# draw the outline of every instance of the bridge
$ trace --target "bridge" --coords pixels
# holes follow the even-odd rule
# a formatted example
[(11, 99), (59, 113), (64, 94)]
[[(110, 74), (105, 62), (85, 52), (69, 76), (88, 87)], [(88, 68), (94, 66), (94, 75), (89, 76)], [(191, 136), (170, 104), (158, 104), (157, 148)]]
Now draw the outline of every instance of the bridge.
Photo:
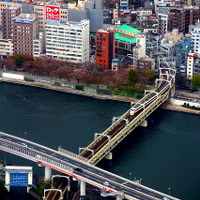
[(143, 98), (134, 105), (125, 113), (120, 117), (117, 120), (89, 145), (80, 152), (80, 155), (88, 159), (89, 159), (89, 163), (94, 165), (98, 163), (102, 159), (111, 152), (112, 149), (118, 144), (130, 133), (137, 127), (154, 111), (163, 103), (168, 99), (172, 90), (174, 86), (175, 80), (175, 70), (170, 68), (160, 68), (160, 79), (157, 79), (156, 83), (157, 87), (153, 91), (149, 91)]
[(0, 132), (0, 149), (9, 153), (20, 156), (38, 163), (39, 164), (55, 170), (72, 177), (81, 181), (81, 193), (84, 194), (85, 187), (85, 183), (95, 186), (114, 195), (115, 194), (122, 198), (133, 200), (157, 200), (161, 199), (166, 200), (178, 200), (178, 199), (147, 187), (139, 183), (123, 178), (94, 166), (96, 164), (109, 153), (110, 153), (113, 148), (138, 126), (157, 108), (169, 97), (175, 82), (175, 69), (163, 68), (160, 71), (160, 79), (158, 79), (156, 89), (147, 93), (141, 100), (134, 105), (122, 116), (107, 129), (103, 133), (78, 155), (63, 149), (54, 150), (49, 148), (21, 138)]

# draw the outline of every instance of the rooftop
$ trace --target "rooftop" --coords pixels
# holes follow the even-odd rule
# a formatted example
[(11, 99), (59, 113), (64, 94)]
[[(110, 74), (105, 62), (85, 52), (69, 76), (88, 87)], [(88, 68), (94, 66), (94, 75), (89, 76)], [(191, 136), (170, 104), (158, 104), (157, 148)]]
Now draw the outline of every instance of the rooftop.
[(127, 31), (129, 31), (136, 34), (141, 33), (141, 31), (130, 26), (125, 24), (119, 26), (115, 28), (120, 29)]
[(132, 43), (136, 43), (138, 39), (136, 39), (138, 38), (124, 33), (118, 32), (117, 33), (117, 29), (119, 29), (131, 32), (132, 33), (137, 34), (141, 33), (141, 31), (130, 26), (125, 24), (124, 24), (122, 25), (121, 25), (117, 27), (116, 28), (115, 39), (120, 40), (126, 42)]
[(136, 43), (137, 42), (137, 38), (126, 35), (118, 32), (116, 32), (115, 35), (115, 39), (127, 42), (132, 43)]

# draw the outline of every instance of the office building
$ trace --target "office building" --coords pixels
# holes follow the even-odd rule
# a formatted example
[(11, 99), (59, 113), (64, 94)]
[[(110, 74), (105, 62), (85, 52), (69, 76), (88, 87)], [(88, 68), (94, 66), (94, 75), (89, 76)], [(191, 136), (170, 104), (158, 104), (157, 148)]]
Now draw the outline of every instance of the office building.
[(13, 40), (14, 48), (13, 53), (29, 55), (33, 55), (33, 41), (38, 35), (38, 21), (36, 15), (37, 14), (20, 14), (20, 15), (14, 18), (13, 21)]
[(181, 39), (176, 45), (176, 73), (186, 76), (187, 72), (187, 57), (189, 53), (191, 50), (191, 38), (187, 37), (185, 37)]
[(200, 11), (199, 6), (185, 6), (181, 8), (175, 8), (177, 7), (171, 8), (170, 7), (169, 15), (168, 26), (168, 30), (171, 31), (174, 29), (178, 29), (180, 31), (178, 32), (187, 33), (189, 32), (189, 26), (191, 25), (195, 25), (196, 23), (200, 18)]
[(105, 30), (101, 29), (96, 32), (96, 64), (99, 65), (103, 66), (107, 69), (111, 69), (112, 59), (114, 56), (115, 58), (115, 51), (114, 46), (115, 48), (114, 37), (114, 31), (113, 29)]
[(9, 6), (11, 7), (7, 7), (3, 9), (2, 14), (2, 38), (5, 39), (11, 39), (12, 37), (12, 23), (14, 22), (11, 20), (17, 16), (22, 13), (22, 7), (16, 6)]
[(141, 31), (134, 28), (128, 25), (124, 24), (123, 25), (117, 26), (115, 30), (115, 40), (116, 56), (120, 56), (122, 55), (126, 56), (128, 54), (133, 54), (133, 49), (136, 45), (138, 40), (139, 34), (140, 36)]
[(190, 25), (190, 29), (192, 44), (192, 51), (197, 54), (195, 55), (199, 57), (200, 57), (200, 24), (195, 25), (191, 26)]
[(62, 60), (66, 60), (74, 62), (85, 63), (89, 61), (89, 20), (82, 20), (81, 22), (51, 23), (47, 23), (46, 26), (46, 55), (53, 58)]

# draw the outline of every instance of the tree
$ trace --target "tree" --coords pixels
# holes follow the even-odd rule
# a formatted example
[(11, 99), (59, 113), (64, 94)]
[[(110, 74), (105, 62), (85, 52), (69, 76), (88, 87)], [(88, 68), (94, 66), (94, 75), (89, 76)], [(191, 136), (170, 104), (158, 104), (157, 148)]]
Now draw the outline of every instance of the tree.
[(192, 85), (196, 88), (200, 88), (200, 75), (193, 75), (192, 78)]
[(186, 88), (186, 77), (185, 76), (180, 74), (176, 74), (176, 80), (175, 78), (176, 84), (176, 86), (183, 89), (184, 88)]
[(14, 56), (12, 57), (15, 62), (17, 66), (17, 67), (21, 67), (23, 62), (23, 56), (20, 54), (14, 54), (16, 55), (12, 55)]
[(137, 83), (138, 79), (138, 75), (136, 70), (131, 69), (130, 71), (129, 69), (128, 76), (128, 80), (129, 84), (135, 85)]
[(149, 82), (152, 82), (155, 78), (155, 73), (153, 69), (148, 69), (147, 71), (146, 69), (145, 75), (146, 73), (146, 77)]

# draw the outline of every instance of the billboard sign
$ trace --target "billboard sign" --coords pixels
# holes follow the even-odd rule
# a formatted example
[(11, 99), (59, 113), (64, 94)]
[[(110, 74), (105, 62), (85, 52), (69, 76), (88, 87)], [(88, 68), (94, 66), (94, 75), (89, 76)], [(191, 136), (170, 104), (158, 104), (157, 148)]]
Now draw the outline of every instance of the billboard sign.
[(20, 19), (13, 19), (13, 22), (22, 23), (29, 24), (33, 24), (33, 21)]
[(54, 6), (46, 5), (46, 18), (47, 22), (49, 19), (50, 21), (55, 20), (60, 20), (60, 7), (58, 6)]

